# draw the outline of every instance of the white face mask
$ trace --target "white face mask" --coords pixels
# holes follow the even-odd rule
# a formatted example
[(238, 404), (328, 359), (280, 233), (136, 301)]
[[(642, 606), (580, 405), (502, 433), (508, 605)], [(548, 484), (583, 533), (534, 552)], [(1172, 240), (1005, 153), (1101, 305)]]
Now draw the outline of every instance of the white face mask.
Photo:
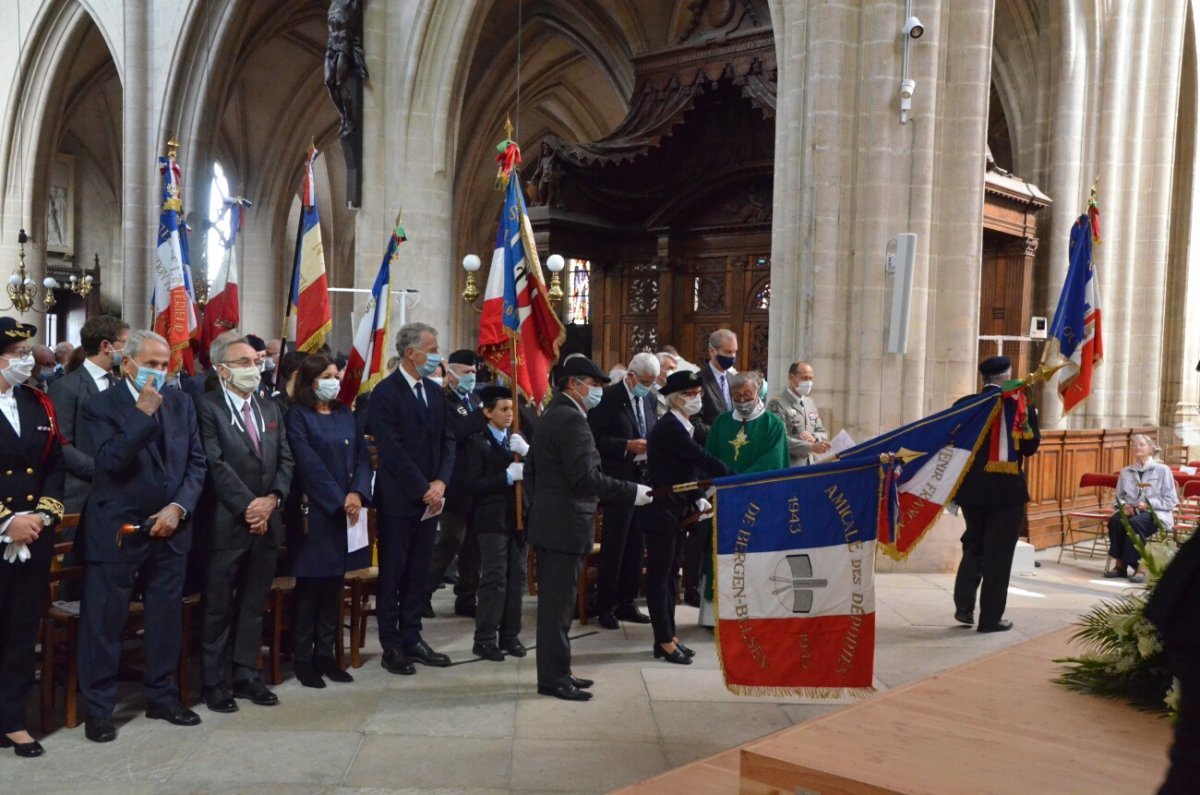
[(754, 412), (758, 405), (758, 400), (751, 400), (753, 401), (737, 402), (734, 403), (735, 412), (743, 418), (747, 418)]
[(253, 392), (259, 385), (261, 381), (261, 374), (257, 367), (247, 367), (245, 368), (227, 368), (229, 375), (228, 382), (231, 387), (245, 393)]
[(687, 397), (687, 399), (684, 405), (684, 414), (690, 417), (700, 413), (703, 403), (702, 396)]
[(317, 381), (317, 385), (314, 391), (318, 399), (327, 402), (333, 400), (338, 396), (340, 389), (340, 380), (336, 378), (322, 378)]
[(439, 386), (439, 387), (443, 385), (444, 380), (440, 377), (428, 376), (428, 379), (432, 381)]
[(264, 372), (269, 372), (276, 369), (276, 363), (274, 359), (270, 357), (263, 360), (262, 367)]
[(25, 382), (31, 376), (35, 361), (31, 353), (22, 358), (12, 358), (8, 359), (8, 367), (0, 372), (8, 383), (13, 387), (18, 386)]
[(799, 395), (806, 396), (810, 394), (812, 387), (812, 380), (807, 381), (802, 381), (795, 387), (794, 391)]

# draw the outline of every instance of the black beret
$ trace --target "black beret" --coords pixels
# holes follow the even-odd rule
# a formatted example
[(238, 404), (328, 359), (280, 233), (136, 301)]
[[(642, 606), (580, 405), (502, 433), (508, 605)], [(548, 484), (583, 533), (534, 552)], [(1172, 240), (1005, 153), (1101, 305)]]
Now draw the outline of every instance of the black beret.
[(582, 354), (570, 356), (562, 365), (562, 377), (585, 378), (589, 377), (597, 380), (604, 384), (610, 384), (610, 378), (608, 374), (601, 370), (597, 364)]
[(703, 382), (699, 372), (690, 370), (676, 370), (669, 375), (664, 385), (659, 389), (659, 393), (665, 396), (677, 392), (702, 387)]
[(473, 366), (477, 364), (478, 357), (474, 350), (466, 349), (460, 349), (450, 354), (447, 361), (450, 364)]
[(1011, 369), (1011, 361), (1009, 357), (1001, 355), (989, 357), (982, 362), (979, 366), (979, 373), (985, 378), (997, 376)]
[(37, 332), (37, 326), (20, 322), (13, 318), (5, 316), (0, 318), (0, 348), (6, 347), (17, 342), (27, 340), (35, 336)]
[(501, 385), (484, 386), (479, 392), (480, 400), (485, 404), (495, 400), (506, 399), (512, 399), (512, 392), (508, 387)]
[(246, 339), (250, 346), (257, 352), (262, 352), (266, 350), (266, 344), (262, 338), (253, 334), (247, 334)]

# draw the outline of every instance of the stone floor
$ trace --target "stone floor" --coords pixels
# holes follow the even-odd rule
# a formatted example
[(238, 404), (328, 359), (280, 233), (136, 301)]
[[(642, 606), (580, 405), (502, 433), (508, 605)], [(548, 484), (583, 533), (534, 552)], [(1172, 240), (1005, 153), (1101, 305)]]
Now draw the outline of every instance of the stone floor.
[[(650, 627), (627, 624), (618, 631), (576, 626), (575, 674), (596, 679), (592, 702), (568, 703), (536, 695), (534, 656), (498, 663), (470, 660), (472, 622), (458, 617), (427, 621), (426, 639), (460, 663), (446, 669), (418, 668), (417, 676), (393, 676), (378, 666), (378, 645), (368, 644), (366, 663), (353, 684), (306, 690), (289, 677), (277, 690), (281, 705), (262, 709), (243, 702), (240, 713), (219, 716), (197, 706), (204, 723), (185, 729), (144, 718), (138, 688), (130, 686), (117, 717), (121, 735), (115, 743), (100, 746), (85, 741), (82, 729), (57, 731), (45, 739), (46, 757), (26, 761), (0, 750), (0, 789), (7, 792), (216, 793), (318, 793), (397, 792), (445, 793), (606, 792), (838, 708), (836, 704), (734, 697), (723, 688), (710, 632), (694, 626), (695, 609), (679, 609), (681, 637), (698, 652), (695, 664), (686, 668), (652, 660)], [(981, 636), (952, 622), (952, 574), (880, 574), (877, 579), (877, 681), (884, 689), (901, 685), (1063, 626), (1119, 585), (1100, 579), (1102, 560), (1054, 561), (1057, 549), (1038, 553), (1043, 566), (1030, 575), (1013, 578), (1007, 615), (1017, 625), (1013, 632)], [(533, 640), (534, 600), (527, 599), (525, 640)], [(435, 607), (445, 616), (453, 599), (444, 589), (435, 598)]]

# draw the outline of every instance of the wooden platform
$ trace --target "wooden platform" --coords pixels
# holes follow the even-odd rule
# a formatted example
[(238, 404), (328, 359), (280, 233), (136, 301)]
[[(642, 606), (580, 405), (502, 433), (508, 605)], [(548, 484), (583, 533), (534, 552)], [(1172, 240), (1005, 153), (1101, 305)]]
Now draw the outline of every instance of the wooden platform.
[(1133, 793), (1154, 791), (1165, 774), (1172, 729), (1164, 718), (1135, 710), (1123, 703), (1070, 692), (1050, 682), (1060, 668), (1051, 660), (1079, 652), (1066, 642), (1073, 630), (1068, 628), (1037, 638), (985, 658), (905, 686), (627, 788), (624, 793), (686, 792), (690, 795), (749, 794), (812, 792), (824, 795), (914, 793), (957, 795), (964, 793)]

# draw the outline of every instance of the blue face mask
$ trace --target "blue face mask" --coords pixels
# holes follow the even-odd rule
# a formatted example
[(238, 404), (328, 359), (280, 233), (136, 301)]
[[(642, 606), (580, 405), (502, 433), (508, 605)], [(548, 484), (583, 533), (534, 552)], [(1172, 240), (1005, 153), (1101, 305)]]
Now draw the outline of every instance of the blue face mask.
[(438, 367), (442, 361), (442, 355), (435, 353), (427, 353), (425, 362), (417, 367), (419, 374), (423, 377), (429, 377)]
[(632, 392), (635, 398), (642, 398), (649, 394), (650, 388), (640, 383), (635, 383), (632, 389)]
[(473, 391), (476, 385), (476, 376), (473, 372), (458, 377), (458, 382), (456, 388), (457, 391), (464, 396)]
[(112, 353), (113, 353), (113, 369), (119, 368), (121, 363), (123, 359), (123, 350), (118, 350), (114, 349)]
[(139, 366), (137, 374), (134, 380), (134, 385), (139, 392), (144, 388), (147, 382), (153, 380), (156, 390), (162, 390), (166, 380), (166, 372), (150, 368)]
[(599, 386), (588, 386), (588, 393), (583, 400), (584, 405), (590, 410), (599, 405), (603, 396), (603, 388)]

